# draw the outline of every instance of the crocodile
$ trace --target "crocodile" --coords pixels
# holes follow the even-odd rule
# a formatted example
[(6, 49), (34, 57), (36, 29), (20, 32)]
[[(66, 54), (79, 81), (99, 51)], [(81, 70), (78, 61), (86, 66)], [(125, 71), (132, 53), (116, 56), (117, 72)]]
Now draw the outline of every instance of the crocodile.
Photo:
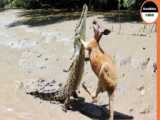
[(62, 103), (64, 103), (64, 110), (65, 110), (69, 109), (70, 103), (70, 99), (71, 97), (78, 98), (76, 91), (80, 84), (84, 70), (85, 54), (85, 50), (83, 46), (80, 41), (80, 39), (86, 40), (85, 32), (86, 34), (86, 21), (88, 8), (87, 5), (84, 5), (83, 8), (79, 22), (76, 26), (75, 30), (74, 39), (74, 50), (72, 58), (72, 61), (70, 66), (67, 71), (68, 71), (68, 78), (63, 86), (54, 91), (49, 92), (45, 92), (35, 91), (27, 92), (27, 94), (30, 94), (38, 97), (47, 99), (51, 101), (58, 101)]

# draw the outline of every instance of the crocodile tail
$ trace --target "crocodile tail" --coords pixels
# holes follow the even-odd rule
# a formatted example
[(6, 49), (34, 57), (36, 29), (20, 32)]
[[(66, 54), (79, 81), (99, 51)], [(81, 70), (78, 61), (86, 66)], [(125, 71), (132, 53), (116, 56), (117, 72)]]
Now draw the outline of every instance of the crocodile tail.
[(41, 99), (49, 101), (55, 101), (64, 102), (65, 98), (66, 98), (64, 94), (64, 91), (61, 89), (59, 89), (54, 92), (49, 93), (36, 91), (26, 93), (32, 95)]

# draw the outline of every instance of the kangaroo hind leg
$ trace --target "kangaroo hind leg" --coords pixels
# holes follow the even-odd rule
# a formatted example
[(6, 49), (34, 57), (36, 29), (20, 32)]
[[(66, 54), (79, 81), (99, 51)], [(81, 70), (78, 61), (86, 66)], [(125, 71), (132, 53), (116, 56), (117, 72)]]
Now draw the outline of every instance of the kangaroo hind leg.
[(102, 90), (102, 88), (100, 84), (101, 84), (99, 80), (98, 85), (98, 86), (94, 95), (92, 95), (92, 103), (96, 103), (98, 100), (98, 95)]

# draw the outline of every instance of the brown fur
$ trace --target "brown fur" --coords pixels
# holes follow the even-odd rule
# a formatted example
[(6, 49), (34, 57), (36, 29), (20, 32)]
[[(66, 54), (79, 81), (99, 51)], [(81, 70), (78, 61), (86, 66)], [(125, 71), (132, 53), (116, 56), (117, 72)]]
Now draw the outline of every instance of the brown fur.
[[(101, 47), (99, 46), (99, 42), (101, 38), (102, 35), (105, 34), (106, 31), (102, 29), (100, 25), (95, 21), (93, 22), (94, 34), (94, 38), (92, 39), (87, 43), (81, 40), (81, 41), (84, 46), (89, 52), (89, 56), (90, 62), (92, 69), (98, 78), (99, 79), (97, 89), (95, 95), (92, 96), (93, 101), (96, 101), (99, 93), (102, 92), (106, 91), (108, 92), (109, 100), (110, 120), (113, 120), (113, 107), (114, 91), (116, 87), (117, 84), (116, 79), (116, 68), (111, 56), (103, 51)], [(109, 30), (107, 30), (107, 34), (109, 34)]]

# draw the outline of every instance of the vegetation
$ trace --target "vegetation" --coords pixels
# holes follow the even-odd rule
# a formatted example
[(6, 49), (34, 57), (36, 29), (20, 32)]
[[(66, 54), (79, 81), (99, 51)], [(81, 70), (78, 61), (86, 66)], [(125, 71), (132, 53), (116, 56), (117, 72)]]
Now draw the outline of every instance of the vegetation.
[(28, 9), (45, 8), (63, 8), (71, 10), (77, 9), (75, 10), (82, 8), (83, 4), (86, 3), (89, 7), (89, 9), (96, 10), (116, 10), (120, 8), (121, 9), (133, 9), (135, 10), (139, 9), (144, 0), (0, 0), (0, 8), (24, 8)]

